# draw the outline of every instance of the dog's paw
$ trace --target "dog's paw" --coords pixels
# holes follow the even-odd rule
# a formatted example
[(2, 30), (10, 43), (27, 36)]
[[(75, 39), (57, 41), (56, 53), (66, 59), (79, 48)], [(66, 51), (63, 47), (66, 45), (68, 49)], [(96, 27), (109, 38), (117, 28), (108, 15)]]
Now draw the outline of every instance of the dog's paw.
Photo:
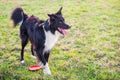
[(49, 68), (48, 64), (46, 64), (43, 70), (44, 74), (47, 75), (51, 76), (51, 72)]
[(45, 75), (47, 75), (51, 76), (51, 71), (48, 69), (43, 69)]
[(32, 58), (36, 58), (36, 56), (32, 55), (31, 56)]
[(22, 64), (24, 64), (24, 60), (23, 60), (19, 62)]

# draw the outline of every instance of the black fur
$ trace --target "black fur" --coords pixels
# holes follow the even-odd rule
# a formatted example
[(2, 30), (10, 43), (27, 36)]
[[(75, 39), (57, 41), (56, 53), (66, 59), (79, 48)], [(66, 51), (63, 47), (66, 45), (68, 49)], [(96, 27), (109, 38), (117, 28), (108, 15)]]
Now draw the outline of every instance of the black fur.
[(24, 22), (21, 24), (20, 31), (21, 45), (22, 47), (21, 52), (21, 56), (20, 61), (24, 60), (24, 49), (28, 42), (29, 39), (31, 43), (31, 51), (33, 56), (34, 56), (33, 43), (32, 44), (33, 40), (33, 37), (32, 39), (33, 35), (33, 29), (35, 28), (33, 28), (36, 23), (40, 24), (44, 22), (43, 20), (38, 20), (40, 19), (36, 17), (32, 15), (33, 16), (27, 17), (29, 16), (25, 13), (24, 13), (22, 8), (18, 8), (14, 9), (14, 11), (12, 13), (11, 17), (12, 21), (13, 19), (14, 27), (18, 25), (22, 20)]
[(23, 20), (23, 22), (20, 28), (20, 35), (22, 48), (21, 51), (21, 59), (20, 59), (21, 61), (24, 60), (24, 49), (26, 45), (28, 42), (29, 39), (31, 43), (31, 49), (32, 55), (34, 55), (34, 51), (36, 51), (36, 55), (37, 55), (39, 61), (43, 61), (41, 62), (45, 65), (48, 60), (50, 53), (51, 49), (46, 51), (44, 51), (46, 47), (45, 44), (46, 40), (46, 36), (45, 32), (46, 32), (50, 31), (51, 33), (51, 34), (55, 35), (56, 30), (57, 31), (61, 33), (61, 34), (65, 34), (60, 30), (59, 29), (59, 28), (64, 29), (68, 29), (70, 28), (69, 25), (67, 25), (64, 21), (64, 17), (63, 19), (61, 11), (62, 9), (61, 7), (60, 9), (57, 13), (53, 14), (48, 14), (49, 17), (50, 18), (45, 21), (41, 20), (38, 18), (34, 16), (32, 16), (28, 17), (23, 11), (22, 8), (16, 8), (13, 12), (11, 17), (12, 21), (13, 19), (14, 25), (15, 26), (20, 22)]

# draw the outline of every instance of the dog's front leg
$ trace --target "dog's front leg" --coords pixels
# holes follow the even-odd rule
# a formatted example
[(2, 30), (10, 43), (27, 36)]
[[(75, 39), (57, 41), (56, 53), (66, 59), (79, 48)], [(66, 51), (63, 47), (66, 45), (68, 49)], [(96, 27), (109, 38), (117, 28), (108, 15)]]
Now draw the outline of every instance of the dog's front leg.
[(47, 64), (46, 60), (43, 55), (43, 49), (38, 49), (40, 50), (36, 50), (37, 56), (39, 61), (42, 61), (38, 63), (41, 65), (39, 66), (42, 66), (44, 74), (47, 75), (51, 75), (51, 73), (48, 63)]

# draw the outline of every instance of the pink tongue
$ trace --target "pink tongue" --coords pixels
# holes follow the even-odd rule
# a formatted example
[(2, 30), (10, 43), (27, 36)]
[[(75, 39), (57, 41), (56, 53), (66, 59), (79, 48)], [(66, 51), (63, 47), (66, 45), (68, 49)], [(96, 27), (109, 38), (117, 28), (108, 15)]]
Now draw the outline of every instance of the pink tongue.
[(67, 31), (63, 29), (61, 29), (64, 35), (67, 35)]
[(65, 29), (59, 28), (58, 28), (65, 36), (67, 33), (67, 31)]

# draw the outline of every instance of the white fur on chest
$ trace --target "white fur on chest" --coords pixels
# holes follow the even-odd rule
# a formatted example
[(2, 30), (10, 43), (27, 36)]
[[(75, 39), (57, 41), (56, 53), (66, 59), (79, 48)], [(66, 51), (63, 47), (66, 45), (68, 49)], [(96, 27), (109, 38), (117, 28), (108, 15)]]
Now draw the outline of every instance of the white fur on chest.
[(46, 40), (45, 41), (45, 47), (44, 51), (48, 51), (52, 49), (59, 37), (59, 32), (57, 30), (54, 35), (53, 33), (52, 35), (51, 31), (45, 31)]

